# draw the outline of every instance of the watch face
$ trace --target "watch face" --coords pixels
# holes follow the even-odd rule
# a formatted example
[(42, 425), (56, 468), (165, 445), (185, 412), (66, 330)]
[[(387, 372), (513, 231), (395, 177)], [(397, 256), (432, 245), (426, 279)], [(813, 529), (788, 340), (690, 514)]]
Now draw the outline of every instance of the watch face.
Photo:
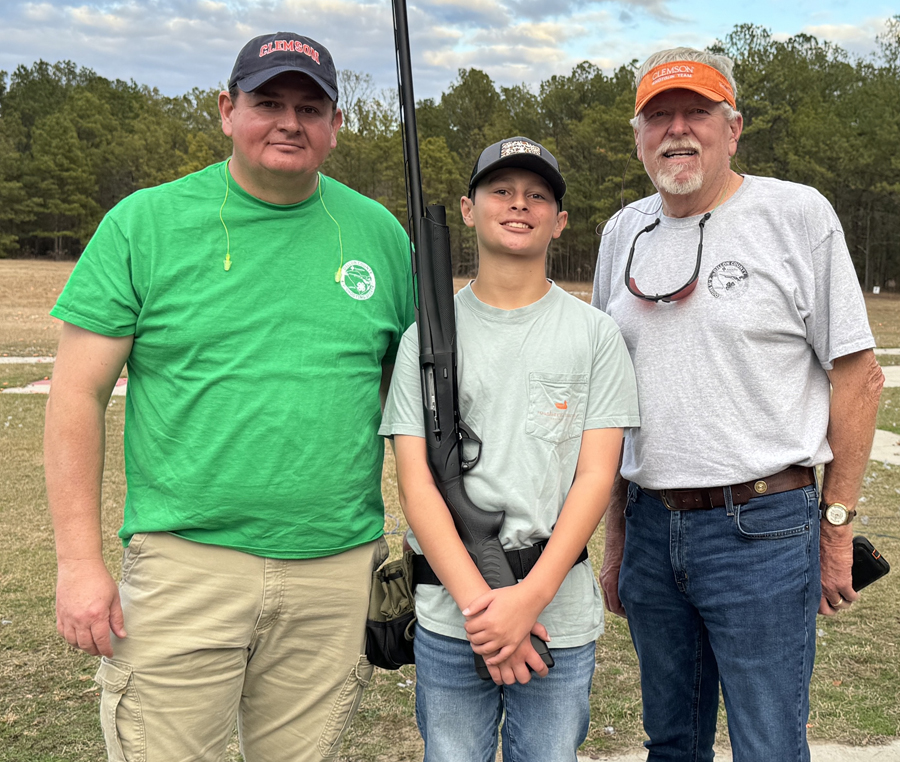
[(826, 512), (826, 518), (832, 525), (842, 525), (847, 523), (848, 512), (845, 506), (838, 504), (832, 504), (827, 507)]

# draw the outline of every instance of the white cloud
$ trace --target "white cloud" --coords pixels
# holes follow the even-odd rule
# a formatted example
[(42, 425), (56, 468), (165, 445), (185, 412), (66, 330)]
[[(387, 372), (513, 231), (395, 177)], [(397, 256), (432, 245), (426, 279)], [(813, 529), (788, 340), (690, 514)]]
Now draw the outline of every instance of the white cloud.
[(556, 0), (551, 8), (547, 0), (507, 0), (507, 5), (512, 15), (517, 18), (522, 16), (536, 21), (550, 16), (560, 19), (566, 19), (585, 10), (595, 10), (601, 8), (611, 8), (627, 18), (649, 16), (665, 22), (679, 21), (679, 17), (669, 10), (669, 0)]
[[(395, 88), (396, 80), (391, 6), (387, 0), (66, 0), (4, 1), (0, 5), (0, 68), (9, 72), (21, 64), (28, 66), (40, 59), (52, 62), (68, 59), (111, 79), (133, 79), (175, 96), (196, 87), (214, 87), (227, 78), (239, 49), (253, 36), (278, 30), (292, 30), (312, 37), (332, 50), (337, 67), (371, 74), (376, 88)], [(529, 83), (534, 86), (553, 74), (568, 74), (576, 63), (587, 59), (609, 72), (634, 59), (643, 60), (653, 51), (682, 44), (703, 48), (728, 33), (735, 24), (746, 20), (740, 7), (718, 6), (715, 15), (703, 0), (591, 0), (407, 0), (416, 91), (418, 97), (438, 97), (456, 77), (458, 68), (478, 67), (486, 71), (499, 85)], [(825, 17), (806, 13), (803, 31), (836, 42), (858, 56), (874, 51), (876, 34), (883, 30), (884, 18), (865, 18), (857, 24), (824, 24)], [(767, 26), (780, 33), (778, 16)]]
[(570, 39), (583, 34), (584, 30), (572, 25), (561, 24), (554, 22), (526, 23), (513, 25), (500, 29), (495, 28), (481, 30), (472, 36), (470, 41), (473, 46), (501, 44), (507, 46), (518, 44), (523, 45), (539, 44), (548, 45), (555, 48)]
[(430, 0), (426, 2), (416, 3), (415, 7), (408, 9), (411, 29), (415, 15), (427, 18), (439, 23), (457, 25), (463, 27), (482, 27), (504, 25), (510, 21), (510, 15), (506, 5), (495, 0), (481, 0), (477, 3), (473, 3), (469, 0)]
[(877, 18), (869, 17), (856, 24), (822, 24), (806, 26), (802, 31), (815, 37), (821, 41), (827, 40), (840, 46), (850, 53), (859, 56), (866, 56), (875, 51), (876, 47), (876, 37), (885, 31), (887, 17)]
[(56, 12), (53, 5), (49, 3), (27, 3), (21, 12), (26, 18), (35, 23), (41, 23), (49, 20), (53, 18)]
[[(337, 67), (370, 72), (378, 83), (392, 81), (394, 62), (391, 9), (387, 3), (359, 3), (352, 0), (278, 0), (274, 2), (238, 4), (211, 0), (165, 0), (146, 4), (133, 1), (81, 4), (59, 0), (55, 2), (3, 4), (0, 14), (0, 69), (10, 71), (20, 64), (29, 66), (40, 58), (47, 61), (71, 60), (108, 78), (130, 80), (158, 87), (167, 94), (178, 94), (196, 87), (215, 87), (228, 78), (238, 51), (251, 37), (279, 30), (293, 30), (318, 40), (332, 51)], [(350, 43), (365, 39), (365, 46)]]

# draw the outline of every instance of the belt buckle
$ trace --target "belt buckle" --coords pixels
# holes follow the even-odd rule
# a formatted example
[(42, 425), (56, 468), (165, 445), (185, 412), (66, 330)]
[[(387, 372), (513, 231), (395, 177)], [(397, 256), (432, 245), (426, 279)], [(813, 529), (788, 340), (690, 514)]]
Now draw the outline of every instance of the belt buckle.
[(676, 511), (681, 510), (671, 505), (668, 500), (668, 495), (670, 490), (665, 489), (659, 491), (660, 496), (665, 507), (670, 511)]

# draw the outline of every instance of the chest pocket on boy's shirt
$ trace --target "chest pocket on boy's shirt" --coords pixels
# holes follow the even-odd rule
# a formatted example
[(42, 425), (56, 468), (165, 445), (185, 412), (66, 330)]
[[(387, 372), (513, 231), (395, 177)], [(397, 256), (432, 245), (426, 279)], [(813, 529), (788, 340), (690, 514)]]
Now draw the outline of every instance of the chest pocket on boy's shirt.
[(533, 372), (529, 374), (529, 409), (526, 430), (528, 434), (553, 443), (560, 443), (575, 437), (580, 437), (582, 433), (587, 399), (588, 374), (560, 374)]

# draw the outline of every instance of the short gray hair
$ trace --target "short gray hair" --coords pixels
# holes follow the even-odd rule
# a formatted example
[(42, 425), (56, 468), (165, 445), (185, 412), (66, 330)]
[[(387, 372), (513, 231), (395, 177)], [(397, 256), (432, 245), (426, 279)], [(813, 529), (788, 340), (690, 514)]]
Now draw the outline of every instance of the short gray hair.
[[(639, 85), (643, 77), (652, 69), (662, 64), (678, 61), (693, 61), (707, 65), (717, 70), (725, 77), (732, 89), (733, 94), (737, 99), (737, 87), (733, 74), (734, 62), (729, 57), (687, 47), (677, 47), (656, 52), (649, 57), (635, 73), (635, 87)], [(740, 113), (728, 103), (722, 100), (721, 104), (726, 120), (730, 122), (735, 120)], [(639, 129), (642, 112), (629, 121), (634, 130)]]

